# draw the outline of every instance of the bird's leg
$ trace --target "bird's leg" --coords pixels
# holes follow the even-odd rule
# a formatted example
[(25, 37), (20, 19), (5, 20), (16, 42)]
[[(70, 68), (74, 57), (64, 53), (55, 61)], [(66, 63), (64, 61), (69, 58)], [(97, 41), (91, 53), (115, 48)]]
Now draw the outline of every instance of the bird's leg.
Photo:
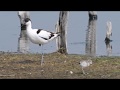
[(41, 51), (42, 53), (41, 63), (41, 67), (44, 62), (44, 54), (43, 49), (43, 45), (41, 45), (42, 49)]
[(82, 69), (83, 74), (86, 74), (84, 70), (83, 71), (83, 66)]

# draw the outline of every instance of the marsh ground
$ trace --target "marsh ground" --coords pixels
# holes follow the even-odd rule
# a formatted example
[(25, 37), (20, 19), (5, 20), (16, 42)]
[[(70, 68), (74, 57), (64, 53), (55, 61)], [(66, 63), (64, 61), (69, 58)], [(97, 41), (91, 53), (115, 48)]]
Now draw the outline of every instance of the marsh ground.
[(55, 52), (56, 53), (45, 54), (44, 57), (44, 63), (41, 67), (41, 61), (40, 63), (41, 55), (39, 54), (20, 54), (2, 53), (0, 55), (0, 79), (104, 79), (102, 78), (109, 79), (120, 79), (120, 57), (100, 57), (92, 58), (93, 64), (88, 67), (87, 66), (84, 70), (89, 74), (84, 75), (82, 72), (82, 70), (79, 64), (80, 60), (86, 60), (90, 57), (83, 55), (75, 55), (71, 54), (65, 55)]

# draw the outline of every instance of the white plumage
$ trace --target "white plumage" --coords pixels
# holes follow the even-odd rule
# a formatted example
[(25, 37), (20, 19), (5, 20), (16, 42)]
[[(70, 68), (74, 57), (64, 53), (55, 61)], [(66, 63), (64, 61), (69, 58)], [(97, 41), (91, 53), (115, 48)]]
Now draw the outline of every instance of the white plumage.
[[(27, 34), (31, 42), (35, 44), (39, 44), (41, 46), (41, 45), (43, 46), (43, 44), (45, 44), (54, 39), (57, 38), (60, 35), (60, 33), (53, 33), (53, 32), (50, 32), (42, 29), (32, 29), (32, 23), (31, 20), (29, 18), (26, 18), (24, 21), (25, 21), (26, 29), (27, 30)], [(41, 65), (43, 63), (43, 52), (42, 52), (42, 60), (41, 60)], [(42, 50), (43, 51), (43, 50)]]
[(90, 66), (92, 64), (92, 60), (81, 60), (83, 61), (79, 61), (81, 62), (79, 63), (82, 68), (82, 70), (83, 74), (86, 74), (84, 70), (83, 69), (84, 68)]

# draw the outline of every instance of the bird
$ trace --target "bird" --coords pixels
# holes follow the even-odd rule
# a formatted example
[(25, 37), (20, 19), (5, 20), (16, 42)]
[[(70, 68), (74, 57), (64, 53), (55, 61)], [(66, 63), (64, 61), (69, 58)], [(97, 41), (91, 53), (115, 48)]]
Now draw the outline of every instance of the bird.
[(83, 68), (90, 66), (92, 64), (92, 60), (88, 59), (89, 60), (83, 60), (79, 62), (79, 63), (82, 68), (83, 75), (84, 74), (88, 74), (86, 73), (85, 72)]
[(59, 36), (60, 36), (60, 32), (54, 32), (56, 33), (52, 32), (42, 29), (33, 29), (32, 26), (32, 22), (30, 18), (25, 18), (24, 21), (25, 24), (23, 25), (26, 25), (27, 35), (29, 39), (32, 43), (37, 44), (42, 47), (42, 51), (41, 49), (42, 54), (41, 65), (43, 64), (44, 60), (43, 61), (44, 54), (43, 49), (43, 45), (53, 40)]

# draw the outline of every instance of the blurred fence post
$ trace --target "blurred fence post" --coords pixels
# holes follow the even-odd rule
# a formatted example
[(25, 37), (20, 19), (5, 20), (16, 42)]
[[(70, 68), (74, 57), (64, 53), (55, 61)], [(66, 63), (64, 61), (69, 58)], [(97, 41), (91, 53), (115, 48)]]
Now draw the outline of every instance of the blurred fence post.
[(27, 11), (18, 11), (18, 16), (20, 20), (20, 23), (22, 27), (21, 28), (20, 37), (18, 39), (18, 52), (24, 53), (28, 53), (29, 51), (29, 40), (26, 33), (26, 26), (24, 24), (24, 19), (26, 18), (30, 18), (30, 13)]
[(56, 39), (57, 46), (58, 52), (62, 53), (63, 54), (67, 54), (68, 53), (67, 48), (67, 35), (66, 37), (67, 33), (67, 27), (68, 15), (68, 11), (60, 11), (59, 16), (59, 20), (56, 25), (56, 31), (61, 33), (61, 36)]
[(98, 17), (97, 16), (97, 11), (88, 11), (89, 15), (89, 19), (91, 20), (95, 19), (96, 21)]
[[(94, 56), (95, 58), (96, 54), (96, 26), (97, 14), (93, 14), (92, 12), (92, 15), (89, 11), (89, 15), (88, 28), (86, 34), (86, 45), (85, 50), (87, 55), (90, 56)], [(93, 12), (94, 12), (94, 11), (93, 10)]]
[(106, 22), (107, 26), (107, 30), (105, 40), (106, 47), (107, 55), (108, 56), (112, 55), (112, 45), (110, 45), (110, 41), (111, 42), (113, 41), (109, 38), (112, 36), (112, 22), (110, 21), (108, 21)]
[(110, 38), (111, 35), (112, 37), (112, 22), (111, 21), (107, 21), (106, 23), (107, 25), (107, 29), (105, 41), (107, 43), (112, 41)]
[(111, 46), (110, 42), (105, 42), (106, 46), (106, 48), (107, 56), (111, 56), (112, 54), (112, 44)]

